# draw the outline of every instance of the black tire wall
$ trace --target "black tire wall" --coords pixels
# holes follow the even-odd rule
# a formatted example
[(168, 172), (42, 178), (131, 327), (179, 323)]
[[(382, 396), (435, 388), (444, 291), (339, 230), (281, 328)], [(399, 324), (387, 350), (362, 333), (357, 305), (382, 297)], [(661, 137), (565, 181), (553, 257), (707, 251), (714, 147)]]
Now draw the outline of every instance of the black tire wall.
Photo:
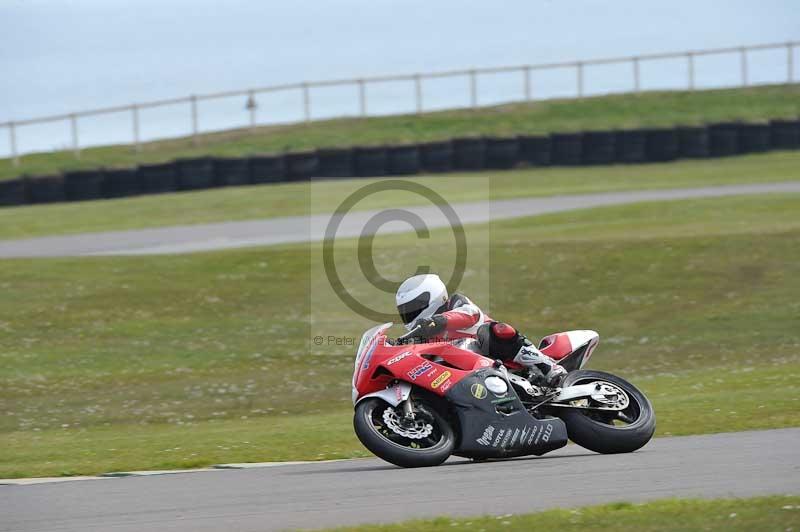
[(709, 139), (708, 128), (704, 126), (683, 126), (676, 128), (679, 144), (678, 156), (684, 158), (705, 158), (709, 156)]
[(317, 155), (319, 163), (318, 174), (322, 177), (353, 177), (355, 172), (353, 152), (353, 148), (335, 148), (333, 149), (321, 149), (317, 150)]
[(769, 124), (770, 128), (770, 142), (772, 149), (796, 149), (800, 148), (800, 120), (771, 120)]
[(79, 201), (99, 199), (105, 197), (105, 178), (104, 173), (100, 170), (83, 170), (79, 171), (66, 172), (64, 175), (64, 186), (65, 196), (68, 201)]
[(644, 131), (638, 130), (621, 130), (616, 132), (615, 146), (616, 154), (616, 161), (622, 163), (641, 163), (647, 161), (646, 150), (646, 135)]
[(264, 155), (262, 156), (253, 156), (249, 159), (251, 176), (251, 182), (256, 184), (282, 182), (287, 180), (287, 170), (285, 158), (281, 155)]
[(241, 158), (207, 157), (184, 159), (158, 164), (143, 164), (135, 168), (120, 168), (68, 171), (63, 174), (21, 178), (0, 182), (0, 206), (109, 198), (223, 186), (270, 183), (326, 178), (365, 177), (391, 175), (411, 175), (421, 172), (431, 173), (512, 168), (519, 164), (531, 166), (664, 162), (676, 159), (718, 157), (775, 150), (800, 149), (800, 119), (775, 119), (765, 123), (719, 123), (703, 126), (685, 126), (612, 131), (595, 131), (538, 135), (521, 135), (514, 138), (492, 137), (470, 137), (408, 145), (323, 149), (312, 151), (259, 155)]
[(420, 170), (420, 151), (418, 146), (414, 145), (403, 145), (397, 146), (389, 147), (387, 151), (388, 167), (388, 173), (391, 175), (410, 175), (417, 174)]
[(551, 140), (551, 159), (553, 165), (574, 166), (582, 164), (583, 156), (583, 133), (566, 133), (564, 134), (553, 134), (550, 136)]
[(104, 169), (103, 173), (105, 177), (104, 186), (104, 193), (107, 198), (117, 198), (137, 195), (141, 193), (141, 188), (138, 174), (136, 168), (115, 168), (111, 169)]
[(486, 141), (482, 138), (458, 138), (453, 140), (453, 161), (455, 170), (470, 171), (477, 171), (486, 168)]
[(359, 177), (371, 177), (388, 175), (388, 162), (387, 151), (385, 147), (359, 147), (354, 150), (355, 164), (355, 174)]
[(708, 126), (709, 138), (709, 149), (711, 157), (720, 157), (736, 155), (739, 151), (739, 124), (733, 123), (719, 123)]
[(583, 133), (582, 142), (582, 163), (590, 165), (611, 164), (616, 161), (616, 134), (612, 131), (592, 131)]
[(28, 200), (26, 186), (26, 180), (23, 178), (18, 178), (10, 180), (0, 181), (0, 206), (13, 206), (26, 204)]
[(251, 184), (250, 165), (250, 161), (246, 158), (215, 158), (213, 161), (213, 169), (215, 186), (225, 187), (226, 186), (236, 186)]
[(510, 169), (517, 165), (520, 159), (520, 143), (518, 138), (514, 137), (507, 138), (493, 137), (485, 138), (485, 167), (491, 169)]
[(770, 127), (766, 124), (740, 124), (738, 136), (739, 143), (738, 148), (739, 153), (749, 153), (764, 152), (770, 150)]
[(51, 175), (29, 178), (26, 182), (26, 187), (29, 201), (34, 204), (45, 203), (61, 202), (66, 200), (64, 185), (64, 181), (62, 175)]
[(419, 147), (420, 151), (421, 165), (423, 171), (434, 173), (447, 172), (451, 171), (453, 167), (454, 149), (451, 141), (441, 141), (439, 142), (432, 142), (421, 144)]
[(645, 146), (647, 161), (652, 162), (664, 162), (674, 160), (678, 158), (679, 141), (676, 129), (672, 128), (654, 128), (645, 130)]
[(552, 161), (552, 144), (550, 136), (540, 135), (532, 136), (519, 136), (520, 154), (520, 159), (532, 166), (549, 166)]
[(142, 191), (149, 194), (170, 192), (177, 190), (177, 178), (176, 163), (171, 163), (144, 165), (139, 166), (137, 170)]
[(195, 159), (180, 159), (176, 161), (176, 164), (179, 190), (191, 190), (208, 189), (216, 185), (214, 162), (211, 158), (197, 158)]

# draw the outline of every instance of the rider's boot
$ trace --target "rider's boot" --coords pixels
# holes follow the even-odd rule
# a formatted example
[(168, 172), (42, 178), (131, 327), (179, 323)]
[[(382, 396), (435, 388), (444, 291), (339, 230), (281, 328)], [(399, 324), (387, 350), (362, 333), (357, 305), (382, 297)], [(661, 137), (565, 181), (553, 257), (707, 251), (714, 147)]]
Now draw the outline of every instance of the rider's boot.
[(530, 380), (534, 383), (550, 387), (557, 387), (567, 372), (563, 367), (559, 365), (552, 359), (544, 354), (532, 345), (527, 345), (520, 348), (513, 361), (529, 369), (531, 374)]

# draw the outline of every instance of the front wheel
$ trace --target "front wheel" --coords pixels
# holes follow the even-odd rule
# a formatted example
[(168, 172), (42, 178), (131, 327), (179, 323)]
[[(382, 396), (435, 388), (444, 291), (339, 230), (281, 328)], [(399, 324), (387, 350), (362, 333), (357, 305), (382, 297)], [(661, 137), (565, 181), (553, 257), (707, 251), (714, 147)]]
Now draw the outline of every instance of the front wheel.
[(364, 446), (381, 459), (402, 467), (422, 467), (439, 465), (449, 457), (455, 445), (454, 431), (443, 417), (433, 407), (414, 402), (417, 411), (415, 420), (406, 421), (400, 408), (396, 409), (381, 399), (377, 398), (367, 398), (356, 405), (354, 417), (354, 428), (357, 436)]
[(644, 446), (653, 436), (656, 424), (655, 414), (652, 405), (645, 395), (629, 382), (610, 373), (591, 370), (578, 370), (568, 374), (561, 385), (563, 387), (582, 384), (597, 383), (611, 385), (611, 389), (615, 388), (625, 395), (619, 395), (620, 410), (602, 409), (610, 404), (597, 404), (590, 399), (582, 399), (574, 401), (572, 407), (555, 407), (555, 413), (565, 422), (569, 439), (583, 447), (596, 452), (607, 454), (632, 452)]

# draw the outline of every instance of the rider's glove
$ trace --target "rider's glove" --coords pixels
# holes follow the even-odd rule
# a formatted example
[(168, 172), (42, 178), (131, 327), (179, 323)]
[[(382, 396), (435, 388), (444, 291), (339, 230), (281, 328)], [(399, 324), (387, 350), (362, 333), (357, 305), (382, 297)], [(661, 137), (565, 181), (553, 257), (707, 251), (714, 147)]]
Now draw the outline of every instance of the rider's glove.
[(441, 333), (446, 329), (447, 322), (447, 318), (441, 315), (435, 315), (431, 318), (420, 319), (417, 323), (420, 329), (416, 336), (424, 338), (430, 338), (435, 337)]

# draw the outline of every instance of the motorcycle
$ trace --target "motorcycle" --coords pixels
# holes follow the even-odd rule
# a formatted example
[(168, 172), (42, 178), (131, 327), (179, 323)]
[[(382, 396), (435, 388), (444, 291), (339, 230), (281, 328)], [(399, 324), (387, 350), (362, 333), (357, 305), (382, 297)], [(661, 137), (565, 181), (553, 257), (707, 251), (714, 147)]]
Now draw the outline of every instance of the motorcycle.
[(568, 371), (557, 387), (544, 386), (532, 381), (524, 368), (510, 361), (493, 360), (480, 354), (476, 340), (468, 338), (450, 342), (408, 343), (418, 331), (413, 330), (393, 341), (385, 333), (393, 324), (386, 323), (365, 331), (357, 349), (352, 384), (355, 433), (364, 446), (383, 460), (402, 467), (438, 466), (452, 455), (479, 460), (544, 454), (564, 446), (568, 439), (585, 448), (600, 453), (623, 453), (636, 451), (650, 441), (655, 429), (655, 416), (652, 405), (643, 393), (626, 380), (606, 372), (583, 369), (600, 340), (595, 331), (581, 330), (553, 334), (541, 339), (538, 349)]

